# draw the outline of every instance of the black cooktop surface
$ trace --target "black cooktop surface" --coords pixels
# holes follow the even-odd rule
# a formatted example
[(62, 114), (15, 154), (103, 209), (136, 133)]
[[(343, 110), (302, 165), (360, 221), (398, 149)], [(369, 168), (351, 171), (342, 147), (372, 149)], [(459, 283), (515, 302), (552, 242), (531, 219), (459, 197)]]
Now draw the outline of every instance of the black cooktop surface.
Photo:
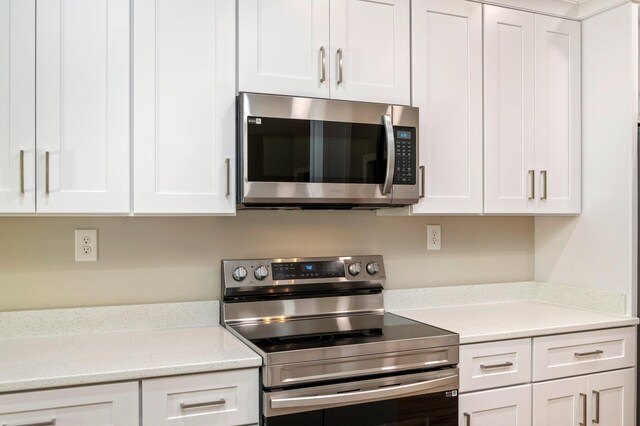
[(352, 345), (383, 344), (393, 345), (400, 342), (420, 340), (432, 340), (434, 346), (440, 346), (439, 339), (443, 338), (449, 341), (452, 336), (457, 337), (455, 333), (389, 313), (384, 314), (348, 316), (325, 318), (318, 318), (298, 320), (282, 320), (274, 319), (266, 323), (232, 326), (236, 331), (266, 354), (272, 353), (325, 348), (334, 348)]

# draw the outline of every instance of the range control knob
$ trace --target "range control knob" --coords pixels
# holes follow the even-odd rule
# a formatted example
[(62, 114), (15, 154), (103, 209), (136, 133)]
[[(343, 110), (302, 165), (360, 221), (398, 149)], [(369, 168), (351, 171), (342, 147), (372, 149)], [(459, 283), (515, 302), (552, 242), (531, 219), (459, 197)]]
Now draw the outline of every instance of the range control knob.
[(362, 270), (361, 263), (353, 263), (348, 266), (348, 270), (351, 275), (354, 276), (358, 275), (361, 271)]
[(371, 262), (366, 265), (367, 272), (371, 275), (375, 275), (378, 271), (379, 273), (379, 264), (376, 262)]
[(244, 267), (240, 266), (233, 269), (232, 276), (235, 281), (243, 281), (247, 275), (247, 271)]
[(255, 269), (254, 274), (255, 278), (259, 280), (263, 280), (264, 279), (268, 276), (269, 272), (266, 266), (261, 265)]

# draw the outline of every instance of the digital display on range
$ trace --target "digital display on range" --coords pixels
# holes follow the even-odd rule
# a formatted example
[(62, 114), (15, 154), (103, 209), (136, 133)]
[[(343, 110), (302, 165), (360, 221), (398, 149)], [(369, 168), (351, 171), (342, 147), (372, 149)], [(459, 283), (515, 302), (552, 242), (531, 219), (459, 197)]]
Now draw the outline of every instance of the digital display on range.
[(292, 262), (272, 263), (271, 266), (273, 278), (275, 280), (315, 279), (326, 278), (345, 277), (344, 263), (340, 261), (321, 261), (319, 262)]

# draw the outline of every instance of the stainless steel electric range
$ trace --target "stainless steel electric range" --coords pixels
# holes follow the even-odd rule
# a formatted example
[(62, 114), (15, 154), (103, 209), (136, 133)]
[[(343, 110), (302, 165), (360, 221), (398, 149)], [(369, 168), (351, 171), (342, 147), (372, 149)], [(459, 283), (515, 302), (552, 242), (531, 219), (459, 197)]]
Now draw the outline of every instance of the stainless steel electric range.
[(259, 354), (263, 360), (261, 371), (261, 419), (263, 425), (276, 426), (294, 425), (371, 426), (377, 425), (456, 426), (458, 406), (458, 335), (449, 331), (416, 322), (384, 311), (382, 290), (386, 280), (382, 256), (347, 256), (343, 257), (222, 260), (222, 324)]

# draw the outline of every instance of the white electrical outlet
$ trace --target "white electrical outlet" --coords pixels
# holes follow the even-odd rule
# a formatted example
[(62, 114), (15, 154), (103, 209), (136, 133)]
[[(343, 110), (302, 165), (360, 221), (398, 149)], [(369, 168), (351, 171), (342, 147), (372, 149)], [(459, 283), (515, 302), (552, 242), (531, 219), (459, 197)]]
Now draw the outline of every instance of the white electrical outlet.
[(75, 229), (75, 261), (97, 261), (98, 253), (98, 246), (97, 229)]
[(442, 238), (441, 229), (441, 225), (427, 225), (427, 235), (428, 239), (427, 244), (427, 250), (441, 250), (441, 236)]

